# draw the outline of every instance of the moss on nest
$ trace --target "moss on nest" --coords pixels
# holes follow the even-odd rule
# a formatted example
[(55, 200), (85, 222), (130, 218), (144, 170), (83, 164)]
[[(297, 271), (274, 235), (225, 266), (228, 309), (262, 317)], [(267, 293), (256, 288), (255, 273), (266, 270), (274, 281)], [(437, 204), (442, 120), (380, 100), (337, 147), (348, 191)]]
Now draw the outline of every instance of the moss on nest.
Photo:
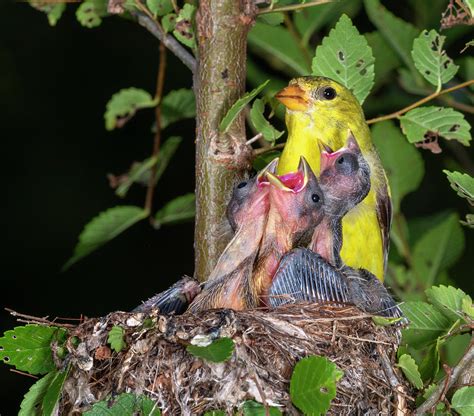
[[(167, 415), (198, 415), (212, 409), (226, 410), (229, 414), (246, 400), (254, 400), (278, 407), (286, 414), (299, 414), (289, 397), (289, 382), (294, 365), (301, 358), (314, 354), (326, 356), (344, 371), (344, 377), (339, 381), (329, 414), (340, 415), (354, 415), (405, 414), (412, 404), (409, 386), (393, 364), (400, 331), (394, 327), (375, 326), (370, 317), (356, 309), (309, 304), (305, 305), (292, 305), (272, 310), (253, 310), (238, 312), (230, 310), (213, 310), (194, 315), (167, 316), (117, 312), (98, 319), (89, 319), (71, 331), (68, 343), (70, 370), (61, 402), (61, 414), (73, 414), (87, 410), (96, 402), (118, 393), (127, 392), (146, 395), (157, 402), (160, 409)], [(234, 353), (228, 361), (221, 363), (207, 362), (188, 353), (185, 348), (196, 335), (232, 338), (235, 344)], [(113, 326), (123, 327), (126, 347), (118, 353), (111, 351), (108, 345), (108, 334)]]

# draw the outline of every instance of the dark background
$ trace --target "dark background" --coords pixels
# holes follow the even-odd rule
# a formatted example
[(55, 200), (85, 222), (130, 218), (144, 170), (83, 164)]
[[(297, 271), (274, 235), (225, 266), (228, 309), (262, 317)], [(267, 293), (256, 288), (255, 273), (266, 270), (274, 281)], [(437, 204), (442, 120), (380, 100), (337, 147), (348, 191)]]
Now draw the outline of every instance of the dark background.
[[(155, 230), (145, 222), (138, 224), (64, 273), (60, 273), (61, 267), (70, 256), (84, 225), (100, 212), (118, 204), (143, 205), (144, 189), (135, 186), (123, 202), (109, 188), (106, 173), (125, 173), (132, 161), (145, 159), (151, 153), (153, 110), (143, 110), (122, 129), (106, 133), (103, 118), (106, 102), (118, 89), (135, 86), (154, 94), (158, 61), (158, 42), (137, 24), (118, 18), (105, 19), (100, 27), (92, 30), (81, 27), (74, 17), (74, 7), (70, 7), (55, 28), (49, 27), (45, 16), (27, 5), (9, 2), (0, 4), (0, 140), (2, 160), (3, 221), (2, 280), (0, 292), (0, 308), (7, 307), (36, 316), (70, 317), (103, 315), (113, 310), (130, 310), (142, 300), (163, 289), (182, 275), (193, 273), (193, 227), (191, 223)], [(409, 218), (454, 207), (464, 216), (467, 204), (451, 191), (441, 170), (448, 153), (437, 156), (424, 151), (427, 172), (420, 190), (404, 199), (403, 209)], [(182, 135), (184, 140), (158, 185), (155, 201), (155, 208), (176, 196), (194, 191), (194, 122), (186, 121), (169, 128), (166, 135)], [(9, 367), (0, 365), (0, 412), (2, 416), (16, 415), (23, 395), (34, 380), (11, 372)], [(472, 272), (473, 234), (465, 229), (466, 249), (463, 257), (449, 274), (459, 286), (470, 293), (473, 287)], [(169, 54), (165, 93), (172, 89), (191, 86), (190, 72)], [(15, 320), (0, 309), (0, 333), (15, 326)], [(357, 17), (356, 24), (361, 32), (374, 29), (364, 18)]]

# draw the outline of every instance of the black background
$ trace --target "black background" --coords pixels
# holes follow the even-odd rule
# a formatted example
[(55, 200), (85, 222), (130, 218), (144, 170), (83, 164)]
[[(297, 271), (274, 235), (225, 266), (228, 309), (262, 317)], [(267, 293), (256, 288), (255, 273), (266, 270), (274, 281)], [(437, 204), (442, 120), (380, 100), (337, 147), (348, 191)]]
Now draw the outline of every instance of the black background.
[[(80, 27), (71, 6), (55, 28), (49, 27), (45, 16), (26, 4), (3, 3), (0, 7), (0, 141), (2, 160), (2, 217), (3, 238), (0, 307), (7, 307), (36, 316), (70, 317), (103, 315), (112, 310), (130, 310), (142, 300), (163, 289), (182, 275), (193, 273), (193, 227), (191, 223), (155, 230), (144, 221), (62, 274), (60, 268), (69, 257), (84, 225), (101, 211), (119, 204), (143, 205), (144, 189), (134, 187), (125, 201), (118, 199), (109, 187), (106, 174), (126, 172), (132, 161), (145, 159), (151, 151), (153, 110), (143, 110), (122, 129), (106, 133), (103, 117), (106, 101), (119, 89), (132, 86), (143, 88), (153, 94), (158, 63), (158, 42), (137, 24), (118, 18), (105, 19), (100, 27), (92, 30)], [(194, 191), (194, 123), (188, 120), (168, 129), (167, 135), (183, 135), (183, 143), (157, 186), (155, 208), (176, 196)], [(427, 170), (423, 184), (417, 194), (408, 196), (403, 207), (408, 216), (424, 215), (455, 206), (462, 213), (466, 212), (465, 202), (456, 197), (442, 177), (442, 157), (423, 152)], [(16, 415), (23, 395), (34, 380), (11, 372), (8, 366), (0, 365), (0, 415)], [(466, 230), (466, 253), (451, 274), (462, 289), (472, 290), (472, 234)], [(169, 54), (169, 59), (165, 92), (177, 88), (192, 86), (189, 71)], [(15, 326), (15, 320), (0, 309), (0, 332)], [(365, 20), (355, 21), (362, 32), (373, 29)]]

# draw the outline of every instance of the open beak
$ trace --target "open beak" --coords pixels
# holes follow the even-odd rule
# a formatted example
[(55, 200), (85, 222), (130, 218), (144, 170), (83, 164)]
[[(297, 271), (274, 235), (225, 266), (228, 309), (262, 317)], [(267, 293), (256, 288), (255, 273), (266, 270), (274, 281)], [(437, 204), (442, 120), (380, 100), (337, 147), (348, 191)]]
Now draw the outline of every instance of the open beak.
[(277, 176), (272, 173), (268, 172), (266, 172), (266, 177), (269, 183), (274, 186), (278, 189), (285, 192), (293, 192), (293, 190), (285, 185)]
[(273, 174), (275, 174), (277, 165), (278, 165), (279, 159), (280, 158), (275, 158), (264, 168), (257, 174), (257, 184), (260, 185), (268, 185), (268, 179), (267, 175), (268, 173)]
[(277, 93), (274, 97), (286, 106), (289, 110), (298, 111), (306, 111), (309, 106), (309, 100), (310, 98), (306, 92), (302, 88), (295, 84), (296, 85), (290, 85), (286, 87)]
[(298, 193), (305, 188), (309, 177), (310, 167), (305, 158), (301, 155), (300, 161), (297, 172), (294, 172), (283, 175), (277, 176), (274, 173), (267, 171), (265, 175), (269, 183), (273, 185), (277, 189), (286, 192)]

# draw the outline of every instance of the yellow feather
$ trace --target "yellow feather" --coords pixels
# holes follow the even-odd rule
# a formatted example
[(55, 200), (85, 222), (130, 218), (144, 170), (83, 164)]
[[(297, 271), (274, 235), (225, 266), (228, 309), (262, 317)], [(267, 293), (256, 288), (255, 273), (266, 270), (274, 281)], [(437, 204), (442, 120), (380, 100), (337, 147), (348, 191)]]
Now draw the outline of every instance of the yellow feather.
[[(286, 122), (288, 129), (288, 139), (278, 164), (278, 175), (297, 170), (300, 156), (304, 156), (316, 174), (319, 175), (320, 163), (320, 148), (317, 142), (322, 142), (336, 150), (345, 145), (348, 129), (354, 134), (363, 155), (369, 164), (371, 171), (371, 189), (366, 198), (343, 218), (343, 243), (341, 254), (343, 261), (351, 267), (367, 269), (383, 281), (385, 255), (382, 234), (376, 210), (376, 197), (383, 187), (388, 186), (383, 168), (371, 140), (370, 132), (359, 103), (349, 90), (334, 81), (321, 77), (302, 77), (292, 81), (290, 85), (297, 85), (307, 93), (308, 107), (306, 111), (294, 111), (287, 109)], [(328, 86), (336, 90), (336, 98), (332, 100), (325, 100), (317, 97), (317, 91)]]

